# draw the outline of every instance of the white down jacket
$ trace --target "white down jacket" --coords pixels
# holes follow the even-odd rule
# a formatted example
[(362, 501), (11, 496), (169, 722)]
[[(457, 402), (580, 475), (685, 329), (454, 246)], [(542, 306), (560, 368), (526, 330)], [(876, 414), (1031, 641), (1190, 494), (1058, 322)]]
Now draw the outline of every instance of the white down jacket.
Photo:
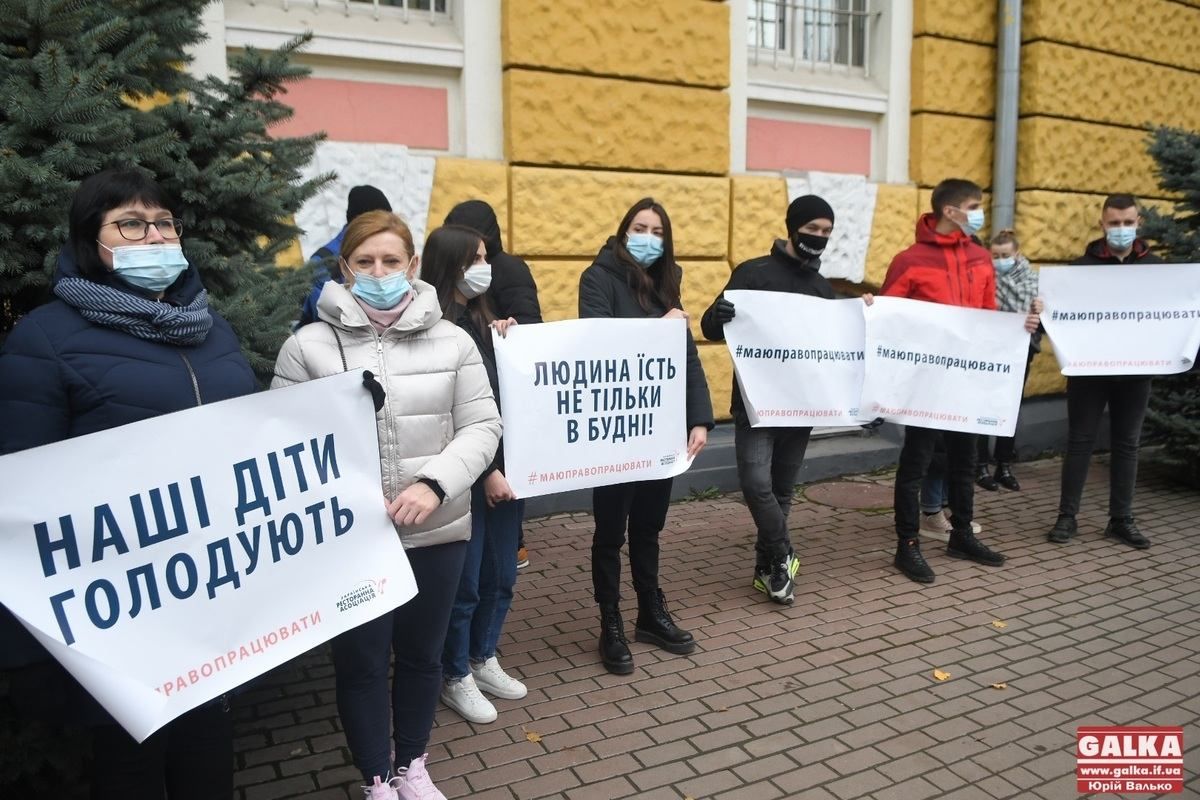
[(442, 318), (435, 288), (419, 280), (413, 282), (414, 297), (398, 321), (379, 335), (347, 288), (333, 281), (326, 283), (317, 305), (320, 322), (303, 326), (285, 342), (277, 358), (272, 389), (353, 370), (371, 370), (386, 390), (385, 406), (377, 414), (383, 493), (389, 501), (417, 480), (432, 479), (446, 492), (443, 504), (420, 526), (396, 526), (406, 549), (470, 539), (470, 487), (489, 465), (497, 449), (502, 425), (479, 351), (467, 332)]

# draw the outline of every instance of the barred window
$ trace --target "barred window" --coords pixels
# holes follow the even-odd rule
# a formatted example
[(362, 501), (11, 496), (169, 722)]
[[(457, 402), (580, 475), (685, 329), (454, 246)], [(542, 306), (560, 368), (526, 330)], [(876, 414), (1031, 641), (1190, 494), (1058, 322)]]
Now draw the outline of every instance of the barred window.
[(868, 0), (749, 0), (747, 16), (749, 53), (752, 63), (795, 68), (802, 66), (826, 65), (865, 70), (868, 64), (869, 33), (867, 27), (871, 16)]

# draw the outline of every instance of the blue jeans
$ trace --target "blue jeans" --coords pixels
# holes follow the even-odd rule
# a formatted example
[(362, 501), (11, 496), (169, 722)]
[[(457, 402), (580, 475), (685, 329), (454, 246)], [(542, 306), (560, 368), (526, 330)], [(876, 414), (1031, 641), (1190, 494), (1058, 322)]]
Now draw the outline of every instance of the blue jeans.
[(462, 678), (469, 673), (469, 661), (480, 662), (494, 656), (503, 625), (512, 603), (516, 574), (516, 554), (520, 532), (520, 509), (518, 501), (504, 502), (489, 508), (481, 483), (476, 485), (472, 490), (472, 533), (451, 614), (442, 657), (443, 672), (446, 679)]
[[(456, 581), (461, 573), (467, 542), (457, 542), (406, 550), (419, 593), (405, 605), (333, 638), (332, 644), (337, 706), (353, 760), (368, 785), (374, 776), (384, 777), (393, 770), (389, 754), (389, 716), (396, 750), (396, 763), (404, 767), (426, 751), (441, 688), (442, 668), (438, 655), (442, 649)], [(395, 656), (389, 704), (388, 667), (393, 651)]]

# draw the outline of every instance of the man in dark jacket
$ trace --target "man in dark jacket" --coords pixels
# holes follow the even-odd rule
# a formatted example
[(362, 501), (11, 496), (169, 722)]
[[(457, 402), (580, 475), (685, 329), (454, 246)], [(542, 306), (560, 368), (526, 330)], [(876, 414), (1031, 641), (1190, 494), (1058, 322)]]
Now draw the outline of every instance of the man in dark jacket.
[[(1109, 522), (1104, 532), (1139, 550), (1150, 547), (1149, 539), (1139, 531), (1134, 521), (1132, 507), (1140, 433), (1151, 389), (1151, 378), (1147, 376), (1076, 376), (1067, 380), (1068, 428), (1067, 452), (1063, 460), (1059, 512), (1058, 518), (1048, 537), (1051, 542), (1066, 543), (1077, 533), (1076, 517), (1104, 407), (1109, 409), (1111, 449)], [(1125, 264), (1135, 268), (1137, 264), (1163, 263), (1137, 234), (1141, 219), (1135, 197), (1128, 194), (1115, 194), (1105, 198), (1099, 223), (1103, 237), (1089, 242), (1082, 257), (1074, 261), (1075, 265)]]
[[(736, 374), (733, 380), (731, 411), (735, 422), (735, 448), (740, 486), (757, 528), (756, 554), (753, 587), (775, 602), (788, 605), (794, 601), (794, 580), (800, 563), (791, 544), (787, 521), (797, 476), (802, 465), (812, 427), (750, 427)], [(707, 340), (724, 341), (724, 325), (735, 317), (735, 308), (723, 292), (734, 289), (788, 292), (829, 299), (836, 297), (831, 284), (819, 273), (820, 255), (827, 245), (835, 220), (833, 209), (825, 200), (812, 194), (792, 200), (786, 215), (787, 240), (776, 240), (769, 254), (741, 263), (733, 272), (724, 290), (702, 316), (701, 327)]]
[(337, 262), (340, 255), (341, 243), (349, 223), (358, 216), (369, 211), (377, 210), (392, 211), (392, 207), (383, 192), (371, 185), (354, 186), (349, 192), (347, 201), (346, 224), (330, 241), (313, 253), (306, 265), (312, 271), (313, 277), (313, 285), (303, 304), (297, 327), (317, 321), (317, 304), (325, 283), (332, 280), (343, 284), (344, 278)]
[[(990, 253), (973, 237), (984, 225), (981, 187), (966, 179), (945, 179), (932, 193), (932, 211), (918, 219), (915, 243), (892, 259), (880, 294), (964, 307), (995, 310), (995, 271)], [(940, 436), (946, 447), (952, 528), (946, 554), (991, 566), (1003, 565), (1005, 558), (980, 542), (972, 531), (976, 435), (907, 425), (895, 481), (895, 520), (898, 542), (894, 566), (913, 581), (931, 583), (936, 576), (921, 554), (919, 538), (920, 511), (919, 488), (932, 460)], [(1026, 330), (1035, 331), (1039, 317), (1031, 311), (1026, 321)]]

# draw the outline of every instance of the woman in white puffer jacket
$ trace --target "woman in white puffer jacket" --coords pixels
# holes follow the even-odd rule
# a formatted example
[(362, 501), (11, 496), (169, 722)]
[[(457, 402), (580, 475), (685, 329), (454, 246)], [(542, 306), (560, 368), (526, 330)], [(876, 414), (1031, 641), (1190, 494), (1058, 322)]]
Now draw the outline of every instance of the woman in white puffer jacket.
[[(442, 798), (425, 771), (425, 752), (442, 683), (441, 652), (471, 530), (470, 510), (471, 486), (492, 462), (502, 425), (479, 351), (467, 332), (443, 318), (435, 288), (415, 278), (419, 261), (407, 225), (395, 214), (376, 210), (357, 217), (345, 231), (340, 264), (346, 283), (326, 282), (317, 307), (320, 321), (300, 328), (282, 347), (276, 365), (272, 389), (351, 370), (372, 370), (383, 385), (387, 396), (377, 416), (384, 498), (413, 569), (419, 595), (400, 608), (335, 638), (332, 645), (339, 713), (354, 761), (363, 775), (370, 800)], [(388, 665), (394, 648), (395, 664), (390, 705), (388, 701)], [(396, 778), (388, 743), (389, 713), (395, 749)]]

